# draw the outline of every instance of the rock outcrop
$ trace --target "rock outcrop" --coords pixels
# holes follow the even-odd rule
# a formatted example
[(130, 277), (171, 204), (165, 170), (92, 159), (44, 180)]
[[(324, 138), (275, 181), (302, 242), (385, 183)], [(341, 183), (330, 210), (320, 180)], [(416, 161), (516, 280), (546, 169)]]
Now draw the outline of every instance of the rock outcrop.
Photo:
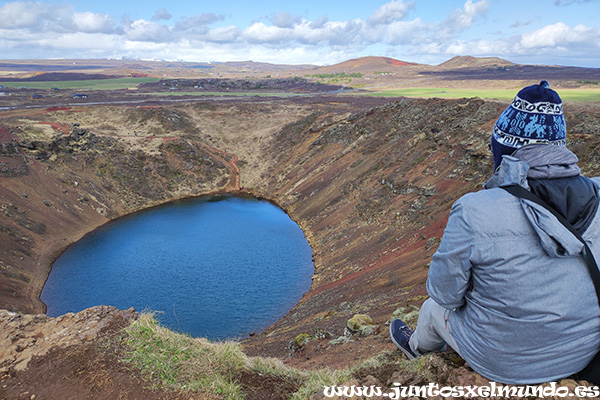
[(80, 345), (84, 343), (96, 341), (105, 332), (110, 329), (117, 329), (128, 325), (137, 318), (137, 313), (133, 308), (124, 311), (108, 306), (97, 306), (78, 313), (69, 313), (56, 318), (50, 318), (43, 314), (22, 314), (0, 310), (0, 375), (10, 370), (19, 371), (24, 370), (33, 357), (39, 357), (54, 349)]

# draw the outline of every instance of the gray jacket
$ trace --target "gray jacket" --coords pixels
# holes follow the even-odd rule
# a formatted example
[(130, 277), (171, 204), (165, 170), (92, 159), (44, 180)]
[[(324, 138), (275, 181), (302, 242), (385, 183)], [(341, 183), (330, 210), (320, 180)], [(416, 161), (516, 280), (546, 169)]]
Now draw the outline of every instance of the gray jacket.
[[(525, 146), (512, 156), (505, 156), (501, 165), (482, 191), (465, 195), (454, 204), (439, 249), (433, 257), (426, 286), (430, 297), (444, 307), (453, 311), (450, 315), (450, 330), (458, 345), (457, 350), (472, 368), (485, 377), (504, 383), (524, 384), (551, 381), (566, 377), (583, 369), (600, 348), (600, 309), (595, 290), (585, 263), (579, 254), (584, 246), (543, 207), (515, 197), (500, 188), (515, 183), (529, 189), (527, 178), (559, 178), (579, 175), (576, 156), (564, 147), (545, 145)], [(596, 204), (583, 235), (596, 257), (600, 261), (600, 213)], [(600, 178), (592, 179), (600, 186)]]

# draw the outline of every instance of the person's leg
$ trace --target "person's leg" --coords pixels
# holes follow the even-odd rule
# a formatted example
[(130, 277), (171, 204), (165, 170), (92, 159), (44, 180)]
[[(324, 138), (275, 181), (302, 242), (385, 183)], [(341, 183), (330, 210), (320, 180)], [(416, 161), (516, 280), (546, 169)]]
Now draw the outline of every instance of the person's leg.
[(455, 350), (458, 348), (450, 330), (449, 316), (450, 311), (437, 304), (434, 300), (430, 298), (424, 302), (420, 310), (416, 329), (411, 336), (409, 343), (411, 350), (415, 353), (419, 355), (426, 353), (444, 351), (447, 344)]

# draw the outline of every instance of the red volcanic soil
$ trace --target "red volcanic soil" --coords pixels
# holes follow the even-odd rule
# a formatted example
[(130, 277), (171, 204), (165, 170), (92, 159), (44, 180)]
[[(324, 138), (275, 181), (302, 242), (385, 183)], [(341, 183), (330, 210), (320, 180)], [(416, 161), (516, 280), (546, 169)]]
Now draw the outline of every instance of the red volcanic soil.
[(54, 107), (48, 107), (46, 110), (46, 112), (65, 111), (70, 111), (71, 109), (71, 107), (66, 107), (52, 106)]
[(389, 65), (399, 66), (414, 65), (414, 64), (399, 60), (391, 58), (385, 58), (386, 63), (391, 64)]
[(389, 71), (389, 67), (403, 67), (412, 66), (416, 67), (421, 64), (411, 63), (387, 57), (376, 57), (370, 56), (350, 60), (329, 66), (316, 68), (310, 71), (314, 74), (325, 73), (357, 72), (362, 73), (371, 73), (385, 71)]
[(69, 134), (70, 126), (69, 124), (62, 124), (54, 122), (49, 122), (43, 121), (39, 124), (49, 125), (53, 128), (55, 132), (58, 132), (67, 135)]

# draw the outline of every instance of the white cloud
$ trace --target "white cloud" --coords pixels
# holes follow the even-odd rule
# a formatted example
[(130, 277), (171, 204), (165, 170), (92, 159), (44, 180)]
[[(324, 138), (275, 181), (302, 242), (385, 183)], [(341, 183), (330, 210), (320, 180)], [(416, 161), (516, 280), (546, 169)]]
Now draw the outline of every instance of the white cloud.
[(462, 9), (456, 9), (445, 22), (446, 26), (452, 31), (459, 31), (470, 27), (476, 17), (485, 15), (489, 7), (489, 0), (482, 0), (476, 3), (471, 0), (467, 0)]
[[(337, 51), (324, 48), (291, 47), (275, 48), (268, 45), (259, 44), (251, 46), (241, 43), (236, 43), (229, 46), (223, 46), (219, 44), (211, 43), (206, 43), (201, 47), (196, 47), (192, 44), (188, 44), (183, 55), (177, 58), (188, 61), (207, 60), (230, 61), (250, 60), (282, 64), (301, 64), (306, 63), (310, 58), (311, 63), (322, 64), (333, 64), (344, 60), (348, 58), (348, 53), (344, 51)], [(243, 58), (240, 58), (240, 54), (243, 54)]]
[(261, 22), (256, 22), (249, 27), (243, 31), (243, 38), (249, 42), (260, 43), (265, 43), (269, 42), (276, 43), (284, 40), (291, 37), (291, 30), (282, 28), (275, 26), (269, 26)]
[(294, 16), (286, 12), (279, 12), (275, 16), (271, 18), (271, 22), (277, 27), (282, 28), (291, 28), (296, 25), (302, 22), (301, 18), (297, 16)]
[[(524, 60), (520, 62), (531, 63), (558, 64), (561, 59), (563, 64), (574, 65), (573, 59), (585, 59), (589, 64), (590, 54), (597, 54), (600, 50), (600, 31), (583, 25), (572, 27), (560, 22), (522, 35), (507, 37), (496, 40), (476, 40), (468, 41), (456, 40), (443, 46), (443, 53), (449, 55), (495, 56), (507, 58), (512, 61)], [(537, 58), (538, 62), (532, 61)]]
[(578, 3), (580, 4), (584, 3), (588, 3), (593, 1), (595, 0), (555, 0), (554, 4), (558, 6), (564, 6)]
[(353, 46), (358, 43), (362, 43), (364, 39), (362, 38), (363, 28), (363, 23), (359, 20), (353, 21), (335, 22), (333, 21), (327, 22), (322, 28), (308, 32), (304, 32), (301, 37), (310, 43), (325, 43), (336, 46)]
[(241, 36), (242, 32), (238, 27), (234, 26), (229, 26), (225, 27), (218, 27), (209, 31), (204, 39), (209, 42), (233, 42), (237, 40)]
[(245, 30), (242, 35), (242, 39), (250, 43), (262, 43), (274, 47), (280, 47), (302, 45), (318, 45), (340, 47), (351, 47), (364, 42), (363, 35), (364, 24), (361, 20), (339, 22), (335, 21), (329, 21), (319, 24), (319, 28), (315, 28), (313, 23), (303, 19), (301, 22), (296, 24), (289, 28), (284, 28), (273, 25), (267, 25), (261, 22), (256, 22)]
[(561, 22), (546, 26), (536, 31), (524, 34), (519, 44), (525, 49), (556, 47), (566, 46), (577, 43), (596, 43), (596, 48), (600, 42), (599, 30), (589, 28), (583, 25), (578, 25), (572, 28)]
[(64, 50), (65, 49), (70, 50), (93, 49), (97, 51), (109, 50), (120, 43), (121, 39), (118, 35), (91, 33), (69, 33), (56, 36), (40, 38), (37, 43), (42, 46), (47, 46), (52, 48)]
[(29, 1), (16, 1), (18, 2), (7, 3), (0, 7), (0, 28), (20, 28), (35, 27), (39, 25), (43, 20), (52, 18), (53, 12), (57, 10), (48, 3), (41, 3)]
[(518, 20), (509, 26), (511, 28), (516, 28), (529, 25), (533, 22), (530, 20), (523, 22), (519, 20)]
[(443, 52), (449, 56), (460, 55), (483, 56), (503, 56), (510, 53), (512, 48), (509, 42), (502, 40), (493, 41), (487, 40), (475, 40), (471, 41), (456, 41), (448, 45)]
[(97, 14), (90, 12), (77, 12), (73, 14), (72, 21), (75, 29), (85, 32), (89, 33), (94, 32), (106, 32), (110, 31), (115, 24), (115, 21), (112, 20), (108, 14)]
[(183, 17), (180, 21), (176, 23), (176, 29), (186, 31), (188, 30), (193, 31), (200, 29), (204, 30), (207, 25), (224, 20), (224, 16), (212, 14), (213, 13), (203, 13), (205, 14), (200, 14), (189, 17)]
[(414, 8), (414, 2), (405, 3), (401, 0), (395, 0), (385, 4), (375, 11), (367, 21), (369, 24), (378, 25), (386, 24), (390, 24), (396, 21), (404, 19), (410, 10)]
[(385, 43), (393, 45), (408, 44), (422, 45), (428, 42), (428, 32), (430, 31), (430, 27), (422, 22), (420, 18), (418, 18), (412, 21), (399, 21), (392, 24), (386, 28)]
[(310, 22), (306, 21), (303, 21), (295, 26), (290, 31), (289, 29), (287, 38), (291, 41), (304, 44), (314, 45), (326, 42), (331, 36), (330, 30), (335, 28), (336, 23), (327, 22), (318, 28), (314, 28)]
[(316, 29), (323, 28), (328, 21), (329, 23), (329, 20), (327, 16), (325, 14), (318, 19), (310, 23), (310, 28), (312, 29)]
[(159, 8), (155, 13), (152, 18), (153, 21), (162, 20), (169, 20), (173, 17), (172, 16), (165, 8)]
[(123, 27), (126, 35), (126, 38), (133, 41), (147, 41), (162, 42), (169, 41), (171, 37), (171, 30), (166, 26), (156, 23), (140, 19), (132, 22)]

